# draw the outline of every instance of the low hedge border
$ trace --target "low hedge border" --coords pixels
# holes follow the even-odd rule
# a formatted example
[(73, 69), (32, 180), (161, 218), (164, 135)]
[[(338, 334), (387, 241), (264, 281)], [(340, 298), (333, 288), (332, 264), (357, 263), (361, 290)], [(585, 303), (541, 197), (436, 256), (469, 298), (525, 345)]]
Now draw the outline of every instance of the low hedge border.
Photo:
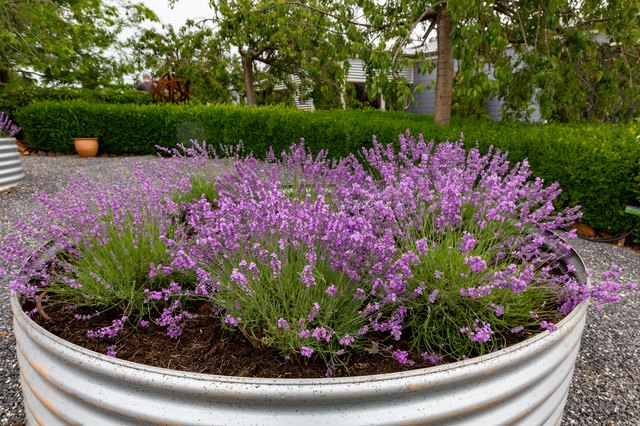
[(184, 143), (192, 139), (205, 140), (211, 144), (235, 145), (242, 142), (246, 150), (262, 156), (271, 146), (277, 154), (302, 138), (313, 153), (326, 148), (333, 157), (341, 157), (357, 151), (362, 146), (371, 146), (372, 134), (382, 143), (397, 142), (397, 135), (409, 129), (415, 134), (420, 133), (435, 141), (454, 140), (464, 133), (466, 146), (478, 145), (484, 151), (491, 145), (509, 152), (512, 163), (528, 157), (533, 173), (549, 182), (558, 181), (563, 189), (558, 208), (578, 204), (583, 207), (583, 220), (595, 227), (610, 232), (630, 227), (635, 220), (623, 214), (624, 206), (637, 203), (637, 192), (640, 180), (640, 144), (638, 123), (623, 125), (599, 124), (550, 124), (498, 123), (488, 120), (474, 120), (456, 119), (447, 127), (436, 126), (430, 116), (378, 111), (345, 111), (341, 110), (308, 112), (283, 107), (198, 106), (123, 105), (70, 101), (34, 103), (23, 108), (17, 113), (17, 122), (24, 129), (26, 145), (34, 149), (66, 153), (73, 152), (73, 137), (100, 137), (100, 153), (122, 154), (126, 153), (143, 154), (156, 153), (156, 146), (171, 147), (180, 142)]
[(67, 101), (76, 100), (94, 103), (139, 104), (149, 104), (153, 102), (150, 93), (135, 90), (129, 87), (123, 86), (95, 89), (91, 89), (75, 87), (27, 87), (0, 87), (0, 111), (3, 111), (13, 117), (21, 108), (33, 103), (49, 101)]

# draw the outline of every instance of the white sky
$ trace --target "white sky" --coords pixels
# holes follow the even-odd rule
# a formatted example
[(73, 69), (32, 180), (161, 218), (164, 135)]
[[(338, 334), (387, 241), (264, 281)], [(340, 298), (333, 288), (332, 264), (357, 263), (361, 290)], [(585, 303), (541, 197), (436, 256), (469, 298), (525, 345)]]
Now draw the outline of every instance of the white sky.
[(213, 13), (209, 6), (209, 0), (178, 0), (172, 10), (168, 5), (168, 0), (142, 0), (141, 2), (154, 11), (158, 16), (161, 22), (167, 24), (171, 24), (176, 30), (183, 26), (187, 19), (206, 18), (210, 18)]

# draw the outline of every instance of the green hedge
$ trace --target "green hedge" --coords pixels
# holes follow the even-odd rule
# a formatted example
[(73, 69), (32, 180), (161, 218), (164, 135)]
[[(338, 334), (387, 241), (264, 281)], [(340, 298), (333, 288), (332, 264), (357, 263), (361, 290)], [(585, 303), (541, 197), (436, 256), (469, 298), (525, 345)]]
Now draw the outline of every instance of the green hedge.
[(137, 104), (150, 104), (152, 100), (149, 93), (135, 90), (129, 87), (124, 86), (99, 89), (89, 89), (73, 87), (17, 87), (4, 87), (0, 91), (0, 110), (12, 116), (21, 108), (32, 103), (48, 101), (59, 101), (82, 100), (87, 102), (96, 103)]
[(640, 145), (638, 124), (622, 125), (592, 124), (553, 124), (497, 123), (490, 120), (470, 120), (456, 119), (447, 127), (436, 126), (430, 116), (376, 111), (318, 111), (313, 113), (278, 107), (263, 107), (120, 105), (77, 102), (45, 102), (27, 106), (18, 113), (18, 122), (23, 126), (28, 146), (45, 151), (73, 152), (73, 137), (100, 137), (102, 153), (126, 153), (147, 154), (156, 152), (156, 145), (170, 147), (193, 138), (215, 144), (235, 145), (242, 140), (246, 149), (261, 156), (271, 147), (278, 153), (303, 138), (312, 152), (327, 148), (332, 156), (339, 157), (356, 151), (362, 146), (371, 146), (372, 134), (382, 143), (397, 142), (397, 135), (409, 129), (415, 134), (422, 133), (426, 138), (438, 141), (455, 140), (464, 132), (467, 147), (478, 145), (484, 151), (491, 145), (510, 152), (510, 159), (514, 162), (527, 158), (535, 175), (543, 178), (549, 183), (558, 181), (564, 191), (559, 200), (559, 207), (578, 204), (583, 206), (584, 220), (594, 226), (611, 232), (630, 227), (634, 219), (623, 214), (624, 205), (638, 203), (634, 194), (640, 174)]

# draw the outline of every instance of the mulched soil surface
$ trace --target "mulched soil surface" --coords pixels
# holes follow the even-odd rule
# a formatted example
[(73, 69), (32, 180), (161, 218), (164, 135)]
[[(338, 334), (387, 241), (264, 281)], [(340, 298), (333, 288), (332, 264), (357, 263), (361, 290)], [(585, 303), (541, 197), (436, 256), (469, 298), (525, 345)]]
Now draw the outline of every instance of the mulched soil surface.
[[(325, 377), (327, 370), (325, 363), (317, 357), (302, 360), (298, 357), (285, 361), (283, 356), (268, 348), (256, 348), (239, 333), (232, 332), (222, 327), (219, 319), (211, 316), (199, 315), (185, 323), (183, 328), (184, 334), (177, 339), (171, 339), (167, 337), (165, 328), (152, 324), (145, 328), (139, 328), (132, 331), (125, 330), (116, 342), (118, 358), (142, 364), (182, 371), (242, 377), (289, 378), (314, 378)], [(78, 320), (74, 317), (74, 313), (55, 305), (46, 305), (42, 307), (51, 320), (46, 320), (37, 314), (33, 315), (33, 320), (52, 333), (70, 342), (99, 353), (105, 353), (113, 341), (87, 338), (86, 334), (87, 330), (111, 325), (111, 321), (116, 318), (103, 315), (84, 321)], [(355, 376), (388, 373), (429, 367), (432, 365), (416, 357), (414, 366), (404, 366), (392, 359), (390, 354), (365, 354), (351, 356), (349, 370), (339, 369), (335, 370), (335, 377), (346, 376)], [(33, 309), (33, 305), (26, 305), (25, 310)]]

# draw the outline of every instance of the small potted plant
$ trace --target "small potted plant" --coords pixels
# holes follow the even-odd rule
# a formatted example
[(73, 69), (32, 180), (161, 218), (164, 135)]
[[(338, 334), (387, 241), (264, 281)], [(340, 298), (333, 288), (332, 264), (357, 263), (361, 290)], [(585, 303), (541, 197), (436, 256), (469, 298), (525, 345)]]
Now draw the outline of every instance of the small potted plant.
[(18, 126), (14, 124), (10, 118), (4, 112), (0, 112), (0, 191), (7, 189), (16, 185), (25, 177), (16, 140), (14, 137), (20, 130)]
[(209, 159), (206, 148), (195, 146), (146, 168), (137, 166), (110, 185), (78, 179), (64, 192), (38, 198), (45, 206), (22, 230), (43, 242), (35, 252), (15, 237), (5, 240), (3, 258), (16, 266), (8, 275), (24, 397), (28, 422), (106, 424), (153, 422), (196, 424), (293, 424), (492, 423), (558, 424), (562, 416), (589, 302), (597, 307), (620, 300), (619, 292), (635, 287), (620, 280), (618, 268), (608, 271), (598, 284), (590, 284), (583, 262), (564, 239), (576, 235), (568, 227), (580, 214), (577, 208), (555, 213), (552, 202), (560, 191), (556, 184), (545, 187), (541, 179), (531, 180), (526, 161), (510, 167), (505, 154), (492, 150), (482, 156), (478, 149), (465, 150), (461, 142), (436, 144), (402, 135), (398, 151), (374, 141), (373, 148), (339, 161), (328, 160), (324, 151), (314, 158), (300, 144), (276, 159), (237, 158), (232, 171)]

